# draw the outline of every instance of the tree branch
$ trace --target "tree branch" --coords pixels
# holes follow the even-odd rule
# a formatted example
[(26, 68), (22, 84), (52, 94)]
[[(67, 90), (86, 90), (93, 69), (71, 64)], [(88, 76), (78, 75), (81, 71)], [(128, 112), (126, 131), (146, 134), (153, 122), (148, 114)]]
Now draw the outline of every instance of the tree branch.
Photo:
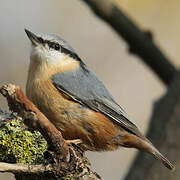
[(127, 15), (112, 2), (112, 0), (82, 0), (90, 6), (94, 13), (111, 26), (124, 40), (128, 43), (130, 52), (135, 54), (140, 57), (142, 61), (150, 67), (156, 74), (159, 78), (164, 84), (169, 85), (173, 78), (176, 71), (175, 67), (171, 64), (167, 57), (162, 53), (149, 36), (138, 28), (127, 16)]
[(20, 173), (26, 173), (30, 174), (30, 173), (34, 174), (38, 174), (47, 172), (48, 171), (52, 171), (52, 167), (49, 165), (43, 165), (45, 164), (41, 165), (43, 164), (39, 165), (30, 165), (14, 164), (0, 162), (0, 172), (6, 172), (17, 173), (15, 174)]
[(55, 148), (54, 150), (60, 154), (63, 153), (66, 157), (67, 160), (68, 158), (68, 149), (67, 145), (60, 132), (56, 128), (36, 107), (24, 94), (19, 87), (11, 84), (3, 86), (2, 86), (0, 90), (0, 93), (7, 98), (9, 107), (11, 111), (17, 112), (19, 116), (25, 119), (25, 123), (31, 128), (39, 130), (44, 137), (48, 143), (50, 147)]
[[(7, 98), (8, 104), (11, 111), (17, 112), (18, 115), (24, 119), (24, 123), (29, 127), (40, 131), (47, 141), (48, 145), (48, 155), (47, 159), (43, 159), (45, 164), (37, 165), (22, 165), (16, 164), (0, 163), (0, 171), (3, 172), (7, 171), (12, 172), (16, 174), (16, 179), (22, 179), (22, 177), (28, 180), (34, 179), (42, 180), (40, 179), (47, 180), (55, 180), (61, 178), (61, 179), (66, 178), (78, 179), (82, 180), (86, 179), (99, 180), (102, 178), (98, 174), (92, 171), (88, 159), (84, 155), (84, 151), (79, 147), (75, 144), (71, 143), (70, 145), (69, 141), (64, 140), (61, 134), (51, 122), (38, 110), (32, 102), (28, 100), (19, 87), (11, 84), (5, 85), (0, 88), (0, 93)], [(0, 112), (0, 118), (5, 117), (4, 113)], [(23, 176), (22, 172), (27, 174), (24, 175)], [(33, 174), (36, 173), (36, 175)]]

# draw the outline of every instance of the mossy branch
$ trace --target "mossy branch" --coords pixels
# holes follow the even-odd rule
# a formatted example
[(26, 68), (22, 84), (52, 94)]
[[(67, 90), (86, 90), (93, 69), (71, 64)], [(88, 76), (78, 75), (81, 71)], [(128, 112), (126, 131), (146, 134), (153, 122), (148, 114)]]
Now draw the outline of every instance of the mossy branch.
[[(101, 177), (91, 170), (90, 164), (88, 160), (84, 155), (84, 151), (78, 146), (68, 141), (64, 140), (61, 134), (56, 128), (35, 106), (32, 102), (28, 100), (19, 87), (11, 84), (4, 86), (0, 88), (0, 93), (7, 98), (8, 103), (10, 110), (15, 113), (10, 114), (0, 111), (0, 152), (2, 159), (0, 160), (5, 162), (0, 163), (0, 172), (11, 172), (15, 174), (16, 179), (21, 179), (25, 178), (27, 180), (35, 179), (42, 180), (40, 179), (47, 180), (46, 179), (50, 180), (63, 179), (93, 179), (91, 180), (101, 179)], [(11, 164), (16, 163), (18, 164)]]

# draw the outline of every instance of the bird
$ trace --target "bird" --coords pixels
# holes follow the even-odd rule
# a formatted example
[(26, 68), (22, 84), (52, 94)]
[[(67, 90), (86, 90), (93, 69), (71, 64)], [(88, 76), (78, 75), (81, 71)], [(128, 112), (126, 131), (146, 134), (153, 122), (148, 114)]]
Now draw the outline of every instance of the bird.
[(120, 147), (135, 148), (150, 154), (161, 161), (168, 169), (173, 170), (175, 169), (174, 165), (156, 149), (152, 143), (142, 134), (136, 125), (132, 122), (127, 114), (119, 104), (115, 100), (104, 85), (82, 60), (68, 42), (56, 35), (51, 34), (35, 33), (25, 29), (26, 34), (31, 42), (30, 61), (26, 86), (26, 95), (38, 108), (56, 127), (62, 134), (65, 139), (71, 141), (80, 139), (80, 140), (84, 145), (84, 149), (88, 151), (112, 151), (117, 149)]

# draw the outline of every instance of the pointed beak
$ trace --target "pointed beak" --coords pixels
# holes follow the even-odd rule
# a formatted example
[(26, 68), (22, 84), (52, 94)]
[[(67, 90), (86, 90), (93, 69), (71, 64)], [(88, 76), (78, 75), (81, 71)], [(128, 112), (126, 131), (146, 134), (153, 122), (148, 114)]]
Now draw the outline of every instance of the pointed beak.
[(34, 46), (39, 46), (37, 45), (42, 44), (42, 43), (40, 38), (30, 31), (26, 29), (25, 30), (25, 31), (28, 37)]

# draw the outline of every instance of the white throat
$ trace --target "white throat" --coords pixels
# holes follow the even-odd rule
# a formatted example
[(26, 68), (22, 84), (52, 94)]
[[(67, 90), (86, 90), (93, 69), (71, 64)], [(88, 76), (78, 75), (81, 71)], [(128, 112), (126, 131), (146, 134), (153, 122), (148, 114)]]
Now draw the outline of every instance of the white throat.
[(31, 47), (30, 56), (31, 61), (37, 61), (39, 63), (46, 63), (54, 65), (52, 64), (58, 64), (63, 62), (67, 57), (68, 56), (64, 54), (59, 51), (55, 51), (57, 50), (50, 49), (46, 46), (40, 45), (36, 46), (32, 45)]

